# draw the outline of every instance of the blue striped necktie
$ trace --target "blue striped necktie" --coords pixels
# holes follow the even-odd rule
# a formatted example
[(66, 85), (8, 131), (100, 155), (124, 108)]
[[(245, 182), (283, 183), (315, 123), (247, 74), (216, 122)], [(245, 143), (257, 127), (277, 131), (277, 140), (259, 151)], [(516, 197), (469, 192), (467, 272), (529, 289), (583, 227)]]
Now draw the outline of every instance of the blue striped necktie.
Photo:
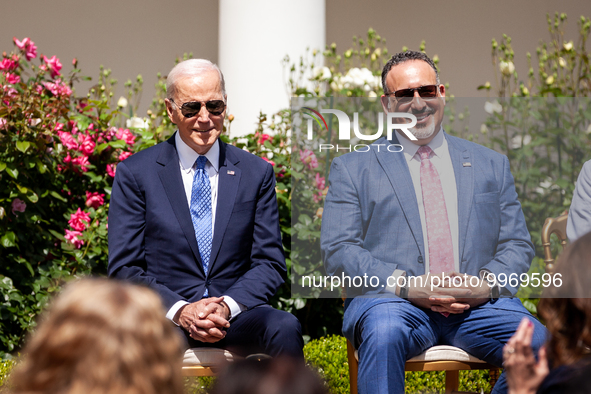
[[(204, 156), (199, 156), (195, 163), (195, 172), (192, 187), (191, 202), (190, 207), (191, 217), (205, 274), (207, 275), (212, 243), (212, 214), (211, 191), (211, 186), (208, 175), (205, 170), (205, 165), (208, 159)], [(203, 297), (208, 297), (208, 290), (206, 289)]]

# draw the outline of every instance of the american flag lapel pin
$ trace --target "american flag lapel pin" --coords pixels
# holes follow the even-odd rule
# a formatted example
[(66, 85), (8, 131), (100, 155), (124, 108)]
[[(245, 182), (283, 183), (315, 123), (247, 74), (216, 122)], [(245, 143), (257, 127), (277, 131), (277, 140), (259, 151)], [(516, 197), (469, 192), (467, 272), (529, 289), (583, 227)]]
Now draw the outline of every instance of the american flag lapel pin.
[(471, 167), (471, 163), (469, 162), (464, 162), (462, 163), (463, 167)]
[(235, 175), (235, 171), (231, 170), (227, 170), (227, 174), (229, 175), (233, 175), (231, 176)]

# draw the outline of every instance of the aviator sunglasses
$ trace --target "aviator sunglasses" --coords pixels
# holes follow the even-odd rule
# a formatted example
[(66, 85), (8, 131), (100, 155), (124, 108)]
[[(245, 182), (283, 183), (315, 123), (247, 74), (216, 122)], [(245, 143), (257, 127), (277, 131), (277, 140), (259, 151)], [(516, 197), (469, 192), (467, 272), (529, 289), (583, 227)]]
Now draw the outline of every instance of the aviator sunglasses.
[(411, 88), (398, 90), (392, 93), (387, 94), (386, 96), (394, 96), (400, 104), (408, 103), (412, 101), (414, 97), (414, 92), (417, 91), (420, 97), (424, 99), (431, 99), (437, 97), (437, 94), (439, 87), (438, 85), (428, 85), (415, 88)]
[[(172, 98), (168, 99), (179, 108), (183, 116), (187, 118), (191, 118), (196, 116), (201, 110), (202, 102), (196, 101), (183, 103), (180, 107)], [(226, 105), (223, 100), (211, 100), (204, 103), (207, 110), (210, 114), (215, 115), (220, 115), (225, 111)]]

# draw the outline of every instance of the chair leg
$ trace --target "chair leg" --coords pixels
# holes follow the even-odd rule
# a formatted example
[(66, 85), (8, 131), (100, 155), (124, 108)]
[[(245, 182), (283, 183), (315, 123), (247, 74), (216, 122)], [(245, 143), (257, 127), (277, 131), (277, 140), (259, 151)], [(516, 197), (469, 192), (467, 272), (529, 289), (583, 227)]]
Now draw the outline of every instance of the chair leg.
[(494, 387), (500, 376), (500, 369), (498, 368), (491, 368), (489, 371), (489, 383), (491, 387), (491, 392)]
[(350, 386), (350, 394), (358, 394), (357, 388), (358, 372), (358, 362), (355, 356), (355, 350), (351, 343), (347, 339), (347, 351), (349, 368)]
[(459, 390), (459, 371), (457, 370), (448, 370), (446, 371), (445, 372), (445, 393), (448, 394)]

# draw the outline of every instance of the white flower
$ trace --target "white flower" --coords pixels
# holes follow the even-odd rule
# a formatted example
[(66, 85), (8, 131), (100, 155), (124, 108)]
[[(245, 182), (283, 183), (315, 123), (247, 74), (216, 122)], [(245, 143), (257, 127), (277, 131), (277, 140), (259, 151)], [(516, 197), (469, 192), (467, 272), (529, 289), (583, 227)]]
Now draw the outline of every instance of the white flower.
[(30, 126), (37, 126), (40, 122), (41, 124), (41, 119), (39, 118), (32, 118), (34, 119), (29, 119), (28, 122)]
[(484, 108), (487, 113), (492, 114), (496, 112), (496, 113), (500, 113), (502, 112), (502, 108), (501, 104), (497, 101), (496, 100), (492, 102), (486, 102)]
[(545, 194), (546, 190), (550, 189), (551, 190), (556, 190), (560, 189), (560, 187), (552, 182), (552, 178), (547, 178), (538, 184), (540, 185), (535, 189), (538, 194)]
[(523, 144), (523, 146), (528, 145), (531, 141), (531, 137), (530, 135), (526, 135), (522, 139), (522, 135), (515, 135), (517, 136), (513, 137), (511, 141), (512, 149), (518, 149), (522, 147)]
[(337, 91), (341, 91), (344, 87), (343, 81), (343, 77), (339, 75), (335, 75), (333, 79), (333, 82), (331, 82), (330, 86), (332, 90)]
[(118, 101), (117, 106), (120, 108), (125, 108), (128, 104), (128, 102), (126, 98), (122, 96), (121, 96)]
[(564, 68), (565, 66), (566, 68), (566, 62), (564, 58), (560, 57), (559, 56), (558, 62), (560, 66)]
[(572, 50), (574, 45), (573, 46), (573, 41), (569, 41), (569, 42), (563, 44), (564, 49), (567, 51), (568, 51)]
[(343, 78), (342, 82), (345, 88), (350, 89), (359, 88), (366, 89), (367, 92), (372, 89), (377, 87), (376, 80), (373, 75), (371, 71), (366, 68), (358, 69), (360, 68), (351, 68)]
[(585, 132), (587, 133), (585, 134), (591, 134), (591, 124), (589, 124), (589, 125)]
[(487, 134), (488, 132), (488, 126), (487, 128), (486, 124), (482, 124), (480, 130), (481, 133), (483, 134)]
[(514, 65), (510, 60), (509, 62), (501, 61), (499, 65), (500, 70), (503, 74), (508, 76), (509, 75), (513, 74), (513, 73), (515, 69)]
[(546, 82), (545, 80), (546, 84), (550, 85), (553, 84), (554, 80), (554, 77), (553, 76), (549, 76), (548, 78), (547, 76)]
[(376, 98), (377, 96), (377, 95), (373, 90), (369, 92), (368, 97), (372, 98)]
[(318, 78), (320, 80), (328, 80), (331, 78), (332, 74), (329, 68), (327, 67), (316, 67), (313, 72), (313, 74), (314, 78)]
[(140, 118), (138, 117), (132, 117), (126, 121), (126, 127), (128, 128), (143, 129), (147, 129), (149, 126), (149, 120)]

